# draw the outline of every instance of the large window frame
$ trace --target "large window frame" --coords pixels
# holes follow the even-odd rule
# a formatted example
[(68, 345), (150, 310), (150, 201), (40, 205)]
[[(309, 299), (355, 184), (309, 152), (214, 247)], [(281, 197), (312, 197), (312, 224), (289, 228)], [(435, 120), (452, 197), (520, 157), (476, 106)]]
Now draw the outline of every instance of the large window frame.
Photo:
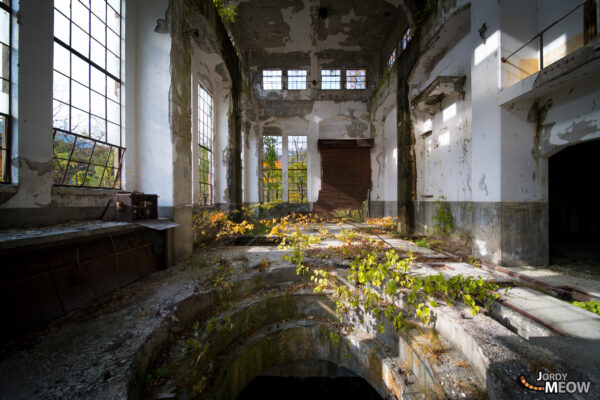
[(342, 90), (341, 83), (341, 69), (321, 69), (321, 90)]
[(282, 164), (283, 162), (283, 140), (282, 136), (268, 135), (263, 135), (263, 141), (261, 162), (263, 202), (281, 202), (283, 194)]
[(120, 189), (124, 151), (122, 124), (122, 39), (123, 25), (122, 0), (54, 0), (53, 130), (53, 185), (113, 189)]
[(198, 203), (202, 206), (213, 206), (214, 165), (214, 99), (210, 92), (203, 88), (202, 85), (198, 84), (197, 125), (198, 155), (198, 174), (199, 194)]
[(2, 17), (8, 20), (5, 26), (2, 27), (3, 32), (0, 32), (0, 75), (1, 91), (0, 96), (6, 97), (6, 101), (1, 101), (0, 114), (0, 183), (7, 184), (11, 184), (11, 169), (10, 165), (12, 144), (11, 141), (11, 116), (12, 72), (12, 0), (0, 0), (0, 13), (2, 13)]
[(288, 90), (306, 90), (307, 86), (307, 69), (293, 69), (287, 71), (287, 80)]
[(367, 88), (366, 69), (347, 69), (346, 72), (346, 90), (363, 90)]
[(283, 74), (281, 69), (264, 69), (262, 72), (262, 84), (263, 90), (282, 90), (283, 86), (282, 81)]
[(288, 203), (298, 203), (302, 204), (308, 202), (307, 193), (308, 195), (307, 174), (308, 155), (307, 146), (307, 136), (287, 136), (288, 160), (287, 167), (288, 183), (287, 187), (288, 193)]

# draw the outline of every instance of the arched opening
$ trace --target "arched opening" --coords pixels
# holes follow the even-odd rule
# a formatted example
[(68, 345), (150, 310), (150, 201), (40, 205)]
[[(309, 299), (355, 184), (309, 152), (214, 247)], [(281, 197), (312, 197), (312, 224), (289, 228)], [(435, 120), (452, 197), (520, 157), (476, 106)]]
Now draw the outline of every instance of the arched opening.
[(331, 362), (316, 360), (302, 360), (278, 365), (264, 372), (252, 380), (238, 395), (237, 400), (247, 400), (259, 398), (267, 400), (284, 398), (289, 400), (296, 399), (357, 399), (378, 400), (382, 397), (366, 380), (347, 369)]
[(549, 160), (549, 219), (550, 253), (551, 263), (592, 266), (600, 266), (600, 208), (597, 201), (600, 196), (600, 186), (596, 175), (599, 170), (600, 139), (568, 147), (553, 156)]

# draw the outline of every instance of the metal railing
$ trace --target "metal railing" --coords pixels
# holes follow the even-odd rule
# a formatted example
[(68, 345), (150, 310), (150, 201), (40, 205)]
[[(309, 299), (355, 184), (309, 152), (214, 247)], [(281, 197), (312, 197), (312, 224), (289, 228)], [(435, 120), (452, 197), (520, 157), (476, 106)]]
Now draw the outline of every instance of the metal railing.
[(544, 29), (531, 38), (531, 39), (516, 50), (506, 57), (501, 58), (502, 62), (505, 63), (514, 55), (534, 41), (537, 38), (539, 38), (539, 44), (540, 64), (539, 68), (541, 71), (544, 67), (544, 42), (543, 37), (544, 33), (565, 19), (581, 7), (583, 7), (588, 0), (585, 0), (579, 4), (571, 10), (566, 14), (555, 21), (549, 25)]

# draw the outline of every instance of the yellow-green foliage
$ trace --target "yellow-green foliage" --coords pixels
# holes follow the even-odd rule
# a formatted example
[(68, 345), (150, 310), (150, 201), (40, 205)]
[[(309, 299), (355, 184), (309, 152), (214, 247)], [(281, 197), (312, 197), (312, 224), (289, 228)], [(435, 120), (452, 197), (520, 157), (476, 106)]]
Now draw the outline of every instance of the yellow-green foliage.
[(213, 0), (213, 3), (222, 21), (226, 26), (230, 23), (234, 23), (237, 16), (238, 11), (238, 7), (232, 3), (228, 2), (226, 5), (224, 0)]
[(600, 315), (600, 301), (591, 300), (587, 302), (584, 302), (574, 301), (573, 304), (581, 308), (585, 309), (589, 311), (597, 314)]
[(384, 230), (391, 231), (396, 229), (397, 225), (397, 217), (386, 216), (382, 218), (367, 218), (366, 221), (367, 225), (378, 227)]
[[(447, 280), (442, 274), (426, 276), (415, 275), (411, 270), (415, 257), (411, 254), (403, 259), (393, 250), (384, 251), (379, 249), (355, 258), (346, 272), (346, 276), (351, 285), (339, 284), (323, 269), (310, 269), (305, 263), (305, 253), (312, 243), (319, 242), (321, 237), (303, 233), (296, 227), (286, 225), (285, 227), (277, 226), (273, 228), (271, 235), (285, 235), (282, 246), (292, 250), (281, 258), (297, 264), (297, 274), (310, 274), (310, 279), (316, 284), (315, 292), (320, 292), (326, 289), (332, 290), (336, 304), (336, 310), (341, 320), (349, 311), (361, 308), (376, 316), (382, 313), (399, 330), (404, 324), (405, 318), (415, 319), (427, 324), (431, 317), (431, 310), (438, 306), (438, 300), (451, 305), (456, 301), (461, 301), (470, 308), (472, 314), (476, 315), (480, 309), (479, 304), (486, 305), (497, 297), (495, 291), (498, 286), (479, 277), (457, 275)], [(343, 231), (336, 237), (345, 242), (361, 239), (361, 235), (351, 231)], [(384, 330), (384, 324), (380, 324), (379, 331)], [(403, 304), (403, 308), (399, 308), (397, 304)]]

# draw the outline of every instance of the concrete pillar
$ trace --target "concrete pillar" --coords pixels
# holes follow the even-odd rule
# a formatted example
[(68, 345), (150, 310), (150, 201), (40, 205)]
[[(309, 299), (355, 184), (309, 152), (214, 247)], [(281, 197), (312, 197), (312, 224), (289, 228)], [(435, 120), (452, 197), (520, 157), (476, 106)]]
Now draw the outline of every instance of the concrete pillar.
[[(500, 6), (496, 0), (483, 0), (471, 3), (471, 36), (473, 52), (471, 56), (472, 98), (472, 160), (473, 242), (473, 250), (476, 255), (492, 262), (501, 262), (501, 183), (500, 179), (501, 165), (501, 113), (497, 103), (501, 85), (500, 34)], [(485, 44), (478, 32), (484, 23), (487, 28), (485, 35)]]
[(192, 208), (191, 199), (192, 191), (191, 168), (191, 62), (190, 54), (191, 48), (189, 35), (185, 33), (187, 27), (185, 23), (185, 8), (183, 0), (178, 0), (170, 2), (171, 30), (171, 51), (170, 55), (171, 69), (169, 108), (170, 112), (172, 165), (172, 185), (173, 195), (172, 199), (173, 215), (173, 220), (181, 225), (174, 230), (173, 242), (174, 261), (179, 261), (192, 253), (193, 245), (192, 220)]
[(52, 125), (53, 67), (53, 2), (20, 1), (19, 12), (18, 37), (14, 39), (18, 51), (12, 53), (13, 57), (18, 56), (18, 70), (13, 69), (13, 77), (19, 84), (12, 86), (17, 90), (13, 92), (12, 104), (13, 114), (17, 123), (13, 125), (13, 142), (17, 149), (18, 158), (13, 161), (13, 183), (18, 185), (18, 192), (9, 200), (3, 204), (1, 208), (17, 208), (28, 209), (50, 206), (52, 199), (52, 167), (53, 145)]

